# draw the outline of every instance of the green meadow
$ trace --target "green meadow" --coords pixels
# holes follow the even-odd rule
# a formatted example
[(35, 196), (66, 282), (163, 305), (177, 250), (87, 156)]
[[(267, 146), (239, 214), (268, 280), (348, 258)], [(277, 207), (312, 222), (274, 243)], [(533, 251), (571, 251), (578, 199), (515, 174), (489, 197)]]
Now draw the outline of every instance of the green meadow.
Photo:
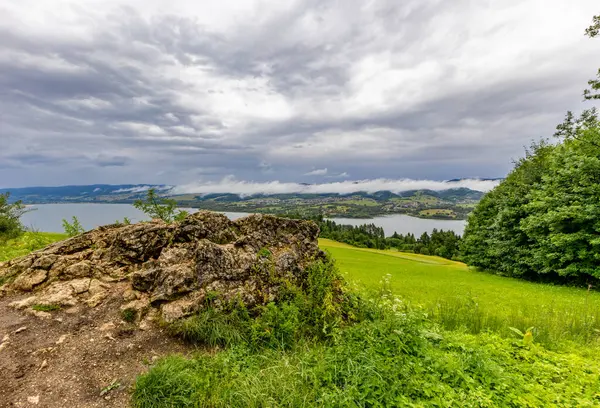
[(363, 249), (320, 238), (320, 247), (332, 254), (339, 268), (349, 281), (357, 284), (361, 287), (374, 290), (380, 287), (384, 279), (388, 280), (392, 292), (414, 307), (423, 309), (430, 318), (448, 330), (462, 329), (474, 334), (491, 331), (507, 336), (515, 336), (512, 327), (524, 331), (532, 326), (535, 340), (548, 346), (554, 346), (568, 340), (597, 346), (600, 336), (600, 293), (583, 289), (529, 282), (490, 274), (474, 270), (461, 263), (441, 258), (386, 250)]

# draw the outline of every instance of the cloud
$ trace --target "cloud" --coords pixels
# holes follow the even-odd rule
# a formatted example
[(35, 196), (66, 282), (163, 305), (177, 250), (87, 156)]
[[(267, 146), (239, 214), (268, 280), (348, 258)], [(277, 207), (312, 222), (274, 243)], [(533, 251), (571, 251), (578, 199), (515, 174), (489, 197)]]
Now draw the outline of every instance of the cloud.
[(144, 185), (146, 186), (139, 186), (128, 188), (123, 188), (112, 191), (113, 194), (120, 193), (142, 193), (147, 191), (151, 189), (153, 189), (159, 192), (161, 191), (165, 192), (171, 190), (173, 186)]
[(154, 184), (186, 184), (195, 181), (201, 168), (213, 183), (227, 175), (264, 182), (276, 175), (282, 183), (297, 183), (307, 169), (338, 169), (361, 179), (441, 179), (472, 176), (503, 177), (530, 140), (551, 135), (567, 110), (581, 110), (581, 92), (600, 64), (597, 42), (583, 37), (583, 31), (597, 11), (597, 0), (580, 0), (574, 8), (567, 2), (520, 1), (486, 2), (424, 0), (322, 1), (223, 0), (216, 3), (181, 0), (46, 0), (0, 0), (0, 113), (0, 179), (17, 186), (32, 185), (109, 183)]
[(328, 169), (326, 168), (322, 168), (324, 169), (316, 169), (308, 172), (303, 175), (310, 176), (323, 176), (327, 174), (328, 173)]
[(325, 177), (329, 178), (348, 178), (349, 176), (350, 175), (346, 172), (342, 172), (338, 174), (335, 174), (331, 175)]
[(426, 189), (437, 191), (464, 187), (478, 191), (487, 192), (496, 186), (500, 182), (496, 180), (467, 179), (454, 181), (417, 180), (405, 179), (380, 179), (336, 182), (317, 184), (309, 184), (289, 183), (277, 181), (262, 182), (252, 182), (237, 180), (229, 176), (219, 182), (205, 183), (198, 183), (176, 186), (170, 191), (174, 194), (196, 194), (229, 193), (247, 196), (258, 194), (264, 194), (268, 195), (297, 193), (314, 194), (334, 193), (341, 194), (349, 194), (363, 191), (370, 193), (387, 190), (396, 193), (413, 190)]

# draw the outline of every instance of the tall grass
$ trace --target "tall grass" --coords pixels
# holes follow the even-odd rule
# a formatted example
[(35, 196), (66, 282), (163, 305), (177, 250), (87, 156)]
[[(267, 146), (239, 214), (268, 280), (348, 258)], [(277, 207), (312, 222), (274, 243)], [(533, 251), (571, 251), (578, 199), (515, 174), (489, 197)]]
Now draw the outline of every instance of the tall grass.
[(575, 342), (580, 344), (600, 346), (600, 293), (586, 289), (535, 283), (473, 271), (463, 264), (436, 258), (386, 251), (360, 249), (321, 239), (321, 246), (329, 251), (336, 260), (341, 271), (346, 273), (347, 280), (358, 282), (368, 289), (375, 290), (384, 276), (390, 274), (390, 290), (415, 308), (419, 308), (427, 313), (428, 317), (448, 330), (462, 330), (474, 334), (491, 331), (507, 337), (514, 337), (511, 326), (523, 331), (532, 326), (535, 341), (549, 346), (558, 346), (563, 342)]
[(473, 335), (457, 333), (439, 332), (418, 314), (405, 311), (343, 329), (333, 343), (300, 343), (288, 351), (270, 349), (252, 350), (245, 347), (235, 347), (213, 355), (199, 354), (190, 360), (176, 355), (162, 360), (147, 373), (137, 379), (133, 396), (133, 405), (138, 408), (195, 407), (384, 407), (392, 406), (423, 407), (495, 407), (596, 406), (600, 402), (599, 361), (574, 354), (554, 353), (536, 345), (526, 346), (519, 340), (511, 340), (488, 334)]
[(600, 336), (600, 308), (586, 304), (583, 308), (555, 303), (536, 305), (527, 304), (510, 310), (497, 310), (491, 309), (487, 306), (482, 308), (473, 297), (456, 297), (441, 298), (436, 304), (424, 308), (432, 320), (439, 322), (444, 329), (449, 330), (464, 329), (470, 333), (477, 334), (487, 330), (511, 336), (512, 332), (508, 328), (513, 327), (523, 330), (529, 327), (534, 327), (533, 333), (536, 341), (547, 346), (551, 346), (567, 340), (585, 344), (597, 344)]
[(54, 242), (67, 238), (66, 234), (53, 233), (31, 232), (26, 232), (16, 238), (5, 241), (0, 241), (0, 262), (10, 260), (17, 257), (26, 255), (31, 252), (45, 247)]

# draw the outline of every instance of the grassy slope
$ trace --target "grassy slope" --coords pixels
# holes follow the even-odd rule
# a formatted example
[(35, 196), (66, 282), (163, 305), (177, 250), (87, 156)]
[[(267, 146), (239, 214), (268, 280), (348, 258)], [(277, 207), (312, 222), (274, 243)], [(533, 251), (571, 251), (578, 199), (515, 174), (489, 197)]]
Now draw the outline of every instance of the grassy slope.
[(412, 304), (421, 306), (436, 320), (449, 330), (464, 326), (472, 333), (478, 333), (487, 328), (510, 336), (509, 327), (516, 327), (522, 330), (535, 326), (538, 340), (547, 344), (555, 343), (565, 340), (573, 340), (584, 343), (597, 343), (600, 332), (600, 293), (587, 291), (582, 289), (534, 283), (473, 271), (464, 264), (435, 257), (397, 252), (355, 248), (342, 243), (321, 239), (320, 246), (331, 253), (336, 260), (341, 271), (347, 274), (348, 279), (369, 288), (377, 288), (387, 273), (391, 275), (390, 282), (393, 292)]
[[(595, 348), (564, 342), (560, 350), (550, 351), (536, 340), (531, 345), (523, 338), (503, 338), (493, 333), (468, 334), (460, 331), (441, 331), (404, 304), (383, 296), (384, 314), (371, 321), (367, 320), (339, 331), (327, 342), (298, 342), (289, 350), (268, 348), (255, 350), (234, 346), (215, 353), (200, 353), (189, 359), (175, 355), (161, 360), (146, 374), (139, 377), (134, 389), (133, 404), (137, 408), (200, 407), (373, 407), (591, 407), (600, 405), (600, 366)], [(500, 317), (510, 316), (506, 308), (512, 306), (523, 312), (520, 302), (526, 300), (529, 307), (537, 307), (546, 303), (553, 293), (557, 299), (557, 310), (564, 311), (570, 301), (576, 301), (586, 295), (584, 291), (558, 288), (552, 293), (546, 287), (469, 271), (464, 264), (433, 257), (356, 248), (321, 239), (321, 247), (330, 251), (350, 281), (357, 281), (377, 290), (386, 273), (392, 275), (393, 291), (416, 303), (434, 305), (465, 293), (477, 294), (485, 305), (484, 311)], [(462, 314), (475, 321), (476, 315), (461, 309)], [(449, 317), (445, 311), (434, 319)], [(598, 302), (598, 296), (593, 293), (591, 302)]]

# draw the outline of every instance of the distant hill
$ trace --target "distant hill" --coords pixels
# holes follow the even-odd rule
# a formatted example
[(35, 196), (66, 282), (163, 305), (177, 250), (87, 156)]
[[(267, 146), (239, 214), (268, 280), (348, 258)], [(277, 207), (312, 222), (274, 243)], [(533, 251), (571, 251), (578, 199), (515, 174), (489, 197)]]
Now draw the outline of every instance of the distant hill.
[(173, 187), (166, 185), (129, 184), (116, 185), (96, 184), (94, 185), (46, 187), (35, 187), (0, 189), (0, 193), (10, 192), (12, 201), (20, 200), (27, 204), (68, 203), (131, 203), (135, 200), (144, 197), (149, 188), (154, 188), (163, 195), (175, 199), (180, 206), (222, 211), (259, 212), (281, 214), (293, 214), (305, 216), (321, 215), (333, 217), (339, 216), (346, 217), (367, 218), (380, 215), (400, 213), (426, 218), (464, 219), (485, 193), (467, 188), (452, 188), (438, 191), (423, 189), (395, 193), (385, 190), (374, 192), (360, 191), (348, 194), (328, 193), (315, 194), (309, 193), (265, 194), (243, 195), (230, 193), (198, 194), (171, 194)]
[(49, 187), (32, 187), (0, 189), (0, 194), (9, 192), (11, 196), (11, 201), (20, 200), (27, 204), (57, 203), (96, 202), (130, 202), (144, 195), (149, 188), (154, 188), (164, 191), (171, 189), (171, 186), (159, 185), (138, 185), (130, 184), (116, 185), (97, 184), (93, 185), (81, 185)]

